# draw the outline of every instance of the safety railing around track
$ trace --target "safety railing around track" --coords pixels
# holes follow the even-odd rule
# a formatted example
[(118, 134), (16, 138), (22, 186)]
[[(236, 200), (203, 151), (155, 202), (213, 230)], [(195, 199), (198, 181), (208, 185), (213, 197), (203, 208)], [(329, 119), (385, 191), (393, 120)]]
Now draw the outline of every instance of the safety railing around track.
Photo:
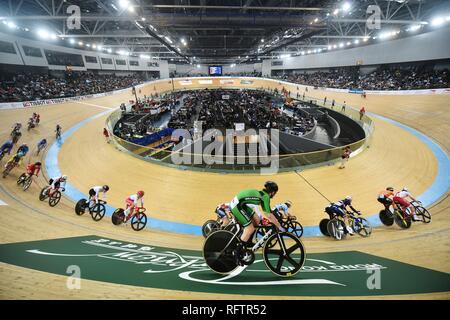
[[(328, 108), (341, 113), (358, 123), (363, 129), (365, 133), (365, 138), (343, 146), (334, 147), (324, 150), (303, 153), (281, 154), (269, 155), (261, 160), (258, 156), (253, 156), (225, 155), (219, 157), (224, 161), (207, 164), (203, 160), (204, 155), (199, 153), (182, 151), (183, 157), (189, 156), (191, 159), (190, 164), (185, 162), (181, 165), (174, 164), (172, 157), (175, 153), (181, 151), (172, 151), (168, 149), (144, 146), (136, 144), (121, 138), (114, 134), (114, 127), (121, 117), (122, 111), (118, 110), (112, 112), (106, 121), (106, 126), (111, 134), (114, 145), (120, 150), (147, 161), (176, 168), (195, 170), (199, 171), (253, 173), (257, 170), (265, 167), (269, 167), (268, 163), (276, 166), (278, 172), (290, 171), (320, 166), (330, 164), (340, 160), (344, 147), (348, 146), (352, 151), (352, 156), (355, 156), (370, 146), (374, 129), (374, 122), (366, 115), (361, 116), (358, 109), (346, 105), (344, 110), (341, 104), (337, 103), (333, 106), (330, 101), (323, 103), (323, 100), (308, 96), (302, 96), (298, 99), (292, 95), (292, 99), (307, 102), (312, 102), (318, 106)], [(185, 89), (163, 92), (159, 94), (173, 93), (179, 91), (192, 91)], [(227, 87), (227, 89), (242, 89), (238, 87), (233, 88)], [(273, 93), (273, 91), (265, 90), (265, 91)]]

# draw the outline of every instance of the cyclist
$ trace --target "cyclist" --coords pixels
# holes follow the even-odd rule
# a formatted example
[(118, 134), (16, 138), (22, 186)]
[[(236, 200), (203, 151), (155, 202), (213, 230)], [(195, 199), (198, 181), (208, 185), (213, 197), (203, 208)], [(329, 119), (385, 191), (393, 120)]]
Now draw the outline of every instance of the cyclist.
[(44, 139), (40, 140), (37, 145), (38, 153), (38, 155), (40, 151), (44, 149), (47, 145), (47, 141), (44, 137)]
[(289, 218), (295, 220), (296, 218), (295, 216), (290, 214), (289, 211), (290, 207), (292, 206), (292, 202), (288, 200), (284, 203), (276, 204), (272, 211), (274, 216), (275, 216), (278, 221), (282, 221), (283, 218)]
[(56, 131), (56, 136), (57, 138), (61, 137), (61, 132), (62, 128), (58, 123), (56, 126), (55, 133)]
[(0, 153), (2, 156), (2, 157), (7, 153), (9, 155), (14, 145), (13, 141), (11, 140), (7, 140), (0, 148)]
[(255, 226), (260, 224), (261, 220), (250, 205), (261, 206), (265, 213), (271, 214), (270, 199), (274, 197), (278, 191), (278, 186), (275, 182), (267, 181), (264, 186), (264, 189), (260, 191), (255, 189), (249, 189), (239, 192), (231, 202), (230, 207), (232, 215), (235, 217), (237, 222), (243, 226), (243, 232), (240, 237), (241, 242), (238, 246), (236, 254), (237, 262), (241, 264), (239, 257), (242, 255), (243, 243), (247, 243), (250, 238), (255, 231)]
[(50, 188), (48, 192), (48, 196), (51, 197), (55, 191), (62, 187), (62, 189), (63, 193), (65, 191), (65, 187), (67, 180), (67, 175), (62, 175), (62, 176), (51, 179), (49, 181)]
[(35, 120), (34, 116), (33, 116), (29, 118), (28, 123), (28, 127), (30, 128), (34, 128), (35, 126)]
[(34, 175), (38, 176), (39, 173), (41, 169), (42, 164), (40, 163), (42, 162), (34, 162), (36, 163), (31, 163), (27, 165), (26, 170), (26, 175), (25, 179), (29, 177), (30, 176)]
[(394, 195), (394, 188), (392, 187), (387, 187), (386, 190), (380, 191), (378, 195), (377, 201), (383, 204), (384, 205), (386, 210), (388, 210), (389, 206), (393, 204), (393, 200), (392, 199)]
[(22, 162), (22, 158), (26, 155), (21, 151), (17, 150), (16, 154), (12, 157), (8, 161), (5, 165), (5, 169), (6, 168), (12, 164), (14, 164), (14, 168), (16, 166), (20, 166)]
[(401, 206), (404, 211), (409, 207), (412, 214), (412, 219), (413, 221), (417, 221), (420, 219), (417, 219), (416, 212), (414, 208), (410, 202), (405, 199), (408, 198), (414, 201), (418, 201), (409, 192), (407, 187), (404, 187), (403, 189), (395, 194), (392, 201), (397, 202)]
[(139, 202), (141, 203), (141, 208), (143, 208), (144, 203), (143, 199), (144, 195), (144, 191), (138, 191), (137, 193), (129, 196), (126, 200), (126, 208), (125, 213), (124, 211), (125, 217), (124, 222), (127, 222), (134, 215), (137, 208), (138, 207), (136, 207)]
[(29, 146), (28, 148), (27, 144), (23, 143), (25, 144), (23, 144), (20, 146), (19, 147), (17, 151), (18, 154), (19, 152), (23, 154), (24, 157), (28, 152), (29, 150)]
[(347, 211), (347, 206), (349, 206), (351, 210), (359, 215), (360, 215), (360, 212), (355, 209), (352, 205), (352, 198), (351, 196), (347, 196), (346, 198), (337, 202), (333, 203), (326, 209), (325, 210), (327, 213), (330, 212), (342, 217), (343, 217), (347, 232), (351, 235), (355, 234), (354, 233), (353, 229), (349, 226), (347, 214), (348, 210)]
[(38, 125), (40, 121), (40, 115), (36, 113), (33, 113), (33, 118), (36, 125)]
[(216, 207), (215, 212), (221, 221), (222, 227), (224, 227), (228, 225), (230, 221), (229, 222), (228, 214), (230, 214), (230, 207), (229, 203), (224, 203), (220, 204)]
[(15, 123), (12, 127), (13, 129), (11, 134), (12, 136), (14, 132), (19, 132), (21, 130), (22, 124), (18, 122), (19, 123)]
[(99, 199), (99, 195), (101, 191), (103, 194), (102, 198), (105, 199), (106, 199), (106, 193), (109, 189), (109, 187), (108, 185), (104, 185), (102, 186), (96, 186), (92, 187), (89, 191), (89, 207), (90, 207), (97, 203)]

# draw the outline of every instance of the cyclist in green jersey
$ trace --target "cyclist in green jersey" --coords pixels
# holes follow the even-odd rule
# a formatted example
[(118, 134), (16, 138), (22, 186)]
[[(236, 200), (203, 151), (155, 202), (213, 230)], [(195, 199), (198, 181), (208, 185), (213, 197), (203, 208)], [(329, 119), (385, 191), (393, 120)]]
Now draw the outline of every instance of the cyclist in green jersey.
[[(275, 182), (269, 181), (264, 184), (264, 189), (260, 191), (255, 189), (250, 189), (244, 190), (238, 193), (235, 198), (231, 201), (230, 206), (231, 212), (236, 219), (244, 228), (241, 237), (242, 242), (247, 242), (255, 230), (255, 225), (259, 225), (261, 220), (259, 216), (255, 213), (254, 206), (261, 206), (263, 211), (269, 215), (269, 219), (273, 222), (271, 218), (272, 214), (271, 213), (270, 199), (273, 198), (278, 191), (278, 186)], [(279, 227), (278, 223), (275, 224)]]

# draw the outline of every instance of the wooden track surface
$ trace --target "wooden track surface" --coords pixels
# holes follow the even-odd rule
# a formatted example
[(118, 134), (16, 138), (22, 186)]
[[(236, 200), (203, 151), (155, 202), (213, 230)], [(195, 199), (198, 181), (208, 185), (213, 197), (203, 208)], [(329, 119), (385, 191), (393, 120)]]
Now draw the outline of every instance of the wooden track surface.
[[(217, 203), (229, 199), (241, 188), (261, 186), (267, 177), (255, 175), (224, 175), (175, 170), (151, 164), (119, 152), (105, 142), (101, 134), (104, 121), (104, 116), (87, 124), (74, 133), (63, 146), (59, 158), (61, 171), (69, 176), (70, 182), (85, 193), (92, 185), (106, 183), (112, 187), (107, 200), (114, 206), (122, 206), (125, 197), (141, 188), (147, 191), (146, 204), (152, 216), (173, 221), (200, 224), (212, 215), (212, 210)], [(398, 187), (406, 185), (416, 194), (420, 194), (430, 186), (437, 172), (436, 160), (424, 144), (410, 134), (392, 125), (376, 120), (376, 128), (371, 148), (350, 161), (345, 171), (333, 167), (324, 167), (302, 172), (304, 177), (332, 201), (351, 193), (354, 197), (356, 206), (368, 214), (376, 212), (380, 209), (375, 199), (377, 192), (387, 185)], [(19, 169), (0, 184), (0, 199), (9, 205), (0, 207), (3, 222), (0, 226), (0, 242), (7, 243), (93, 234), (154, 245), (198, 250), (203, 242), (199, 237), (160, 232), (152, 229), (137, 233), (125, 227), (115, 228), (107, 221), (95, 223), (89, 218), (73, 215), (73, 203), (65, 199), (54, 209), (37, 200), (38, 192), (45, 182), (41, 176), (26, 193), (21, 191), (14, 185)], [(416, 225), (410, 230), (404, 232), (391, 228), (378, 227), (370, 239), (352, 238), (343, 242), (334, 242), (322, 237), (312, 237), (303, 239), (308, 252), (342, 251), (357, 250), (445, 272), (450, 273), (449, 249), (449, 200), (448, 196), (432, 209), (433, 223), (429, 225)], [(217, 295), (139, 288), (83, 280), (83, 289), (79, 291), (66, 290), (64, 277), (8, 265), (1, 263), (0, 268), (0, 299), (23, 298), (131, 298), (174, 299), (185, 298), (214, 299)], [(369, 96), (364, 101), (357, 95), (324, 92), (310, 89), (309, 95), (324, 96), (358, 107), (363, 103), (367, 111), (389, 117), (422, 131), (448, 149), (449, 104), (447, 95), (387, 96)], [(55, 123), (60, 123), (65, 130), (84, 119), (106, 110), (95, 106), (116, 107), (121, 101), (131, 99), (130, 95), (123, 94), (86, 101), (38, 108), (42, 121), (41, 126), (29, 133), (24, 133), (21, 142), (26, 142), (34, 148), (37, 141), (44, 136), (53, 139)], [(293, 200), (297, 214), (305, 225), (316, 225), (323, 216), (323, 208), (328, 202), (292, 172), (269, 177), (278, 182), (281, 189), (274, 201)], [(17, 121), (26, 122), (33, 109), (0, 110), (0, 138), (5, 141), (12, 124)], [(413, 295), (414, 298), (435, 298), (448, 299), (450, 294)]]

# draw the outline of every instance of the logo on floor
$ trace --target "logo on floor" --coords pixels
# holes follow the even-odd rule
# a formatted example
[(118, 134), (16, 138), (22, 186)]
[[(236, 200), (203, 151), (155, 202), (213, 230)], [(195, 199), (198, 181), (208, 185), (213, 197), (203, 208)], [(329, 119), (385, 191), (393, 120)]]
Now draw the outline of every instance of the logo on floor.
[(448, 274), (356, 251), (307, 254), (306, 262), (302, 270), (293, 277), (282, 278), (273, 274), (267, 269), (260, 255), (256, 258), (255, 263), (246, 268), (238, 268), (230, 275), (220, 275), (213, 272), (207, 267), (200, 252), (159, 247), (127, 242), (93, 236), (78, 237), (8, 244), (0, 244), (0, 261), (6, 263), (41, 271), (67, 276), (67, 270), (76, 270), (81, 280), (86, 279), (135, 286), (174, 290), (230, 294), (278, 296), (357, 296), (390, 295), (439, 292), (450, 292), (450, 275)]

